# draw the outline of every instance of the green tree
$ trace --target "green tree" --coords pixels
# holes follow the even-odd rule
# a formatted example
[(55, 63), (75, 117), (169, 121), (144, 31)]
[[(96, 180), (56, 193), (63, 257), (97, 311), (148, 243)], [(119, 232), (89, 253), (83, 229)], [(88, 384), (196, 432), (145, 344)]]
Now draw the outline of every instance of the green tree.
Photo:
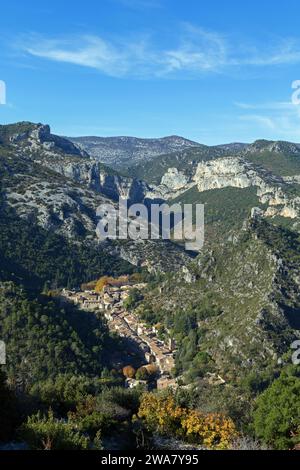
[(13, 394), (7, 386), (6, 381), (6, 377), (4, 373), (0, 369), (0, 441), (6, 441), (10, 439), (14, 430), (17, 420), (17, 413), (15, 403), (15, 399)]
[(149, 379), (149, 375), (147, 369), (145, 367), (141, 367), (137, 370), (136, 375), (136, 379), (139, 380), (147, 380)]
[(256, 407), (253, 414), (255, 432), (258, 438), (277, 449), (288, 449), (294, 446), (295, 442), (294, 437), (298, 431), (300, 423), (300, 368), (291, 367), (281, 373), (280, 377), (273, 382), (257, 399)]
[(89, 439), (78, 432), (75, 425), (69, 421), (65, 422), (55, 418), (53, 413), (50, 409), (47, 416), (42, 416), (40, 412), (35, 415), (28, 417), (27, 422), (22, 425), (19, 432), (22, 439), (29, 444), (30, 448), (36, 450), (83, 450), (89, 448)]

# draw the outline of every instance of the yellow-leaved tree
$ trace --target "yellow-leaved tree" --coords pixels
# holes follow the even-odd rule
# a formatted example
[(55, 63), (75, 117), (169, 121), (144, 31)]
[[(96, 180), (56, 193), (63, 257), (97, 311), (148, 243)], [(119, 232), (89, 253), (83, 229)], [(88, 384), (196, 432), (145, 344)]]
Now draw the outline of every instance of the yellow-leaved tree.
[(236, 428), (232, 419), (221, 414), (214, 413), (204, 414), (197, 410), (190, 410), (182, 420), (181, 424), (186, 436), (191, 438), (194, 442), (198, 441), (206, 447), (216, 449), (228, 449), (233, 439), (237, 437), (237, 433)]
[(103, 287), (110, 283), (113, 279), (112, 277), (107, 276), (103, 276), (97, 280), (95, 287), (95, 291), (99, 293), (103, 290)]
[(231, 418), (221, 414), (213, 413), (206, 414), (196, 410), (183, 407), (177, 405), (173, 393), (169, 391), (161, 393), (145, 393), (142, 397), (138, 414), (139, 418), (143, 419), (148, 429), (163, 434), (172, 435), (211, 449), (228, 449), (231, 443), (238, 435), (235, 425)]
[(157, 430), (162, 433), (170, 434), (181, 434), (181, 420), (186, 412), (182, 407), (176, 406), (174, 397), (170, 394), (149, 393), (145, 393), (142, 397), (138, 414), (139, 417), (144, 419), (148, 427), (153, 430)]

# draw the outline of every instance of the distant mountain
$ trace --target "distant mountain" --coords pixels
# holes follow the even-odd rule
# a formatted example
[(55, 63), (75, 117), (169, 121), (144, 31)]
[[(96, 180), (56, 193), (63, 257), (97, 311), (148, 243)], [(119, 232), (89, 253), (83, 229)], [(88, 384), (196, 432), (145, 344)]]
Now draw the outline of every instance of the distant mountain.
[(241, 151), (247, 148), (248, 148), (249, 144), (237, 142), (232, 143), (218, 145), (215, 147), (218, 147), (229, 152), (232, 151), (236, 152), (237, 151)]
[(94, 158), (114, 168), (121, 168), (150, 160), (157, 156), (174, 152), (194, 147), (199, 147), (200, 144), (179, 136), (170, 136), (161, 138), (146, 139), (142, 138), (119, 136), (121, 137), (99, 137), (88, 136), (84, 137), (69, 137), (68, 139)]

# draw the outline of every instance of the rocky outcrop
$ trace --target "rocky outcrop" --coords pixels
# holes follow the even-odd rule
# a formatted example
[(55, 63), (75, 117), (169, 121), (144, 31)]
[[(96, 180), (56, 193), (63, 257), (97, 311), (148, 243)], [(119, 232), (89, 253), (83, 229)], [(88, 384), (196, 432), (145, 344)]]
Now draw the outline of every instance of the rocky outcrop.
[(260, 191), (260, 196), (270, 193), (273, 193), (275, 187), (277, 188), (282, 183), (282, 179), (271, 174), (261, 169), (259, 170), (252, 164), (246, 160), (240, 157), (230, 157), (228, 158), (223, 158), (209, 162), (202, 162), (198, 164), (194, 178), (195, 181), (200, 192), (212, 189), (218, 189), (231, 186), (231, 187), (244, 188), (252, 186), (258, 187)]
[[(85, 237), (96, 238), (95, 232), (96, 224), (96, 209), (100, 204), (110, 202), (104, 198), (85, 188), (81, 188), (66, 182), (59, 181), (55, 182), (42, 181), (39, 177), (27, 177), (23, 179), (22, 185), (16, 184), (6, 190), (6, 202), (15, 210), (16, 214), (20, 217), (38, 224), (46, 230), (52, 230), (62, 235), (75, 240), (83, 236)], [(25, 183), (25, 191), (23, 189)]]
[(167, 172), (163, 177), (161, 181), (161, 185), (165, 186), (169, 189), (173, 189), (175, 191), (179, 189), (185, 188), (188, 182), (188, 177), (183, 173), (185, 172), (180, 171), (179, 172), (177, 168), (169, 168)]
[(107, 251), (112, 255), (118, 256), (136, 266), (141, 267), (145, 267), (151, 273), (180, 271), (191, 261), (192, 257), (182, 248), (167, 240), (145, 240), (139, 239), (137, 240), (128, 240), (112, 245), (106, 241), (102, 246), (106, 246)]
[(141, 181), (119, 175), (111, 171), (99, 162), (90, 159), (82, 160), (68, 160), (64, 158), (59, 160), (44, 159), (41, 163), (56, 172), (101, 194), (116, 201), (120, 198), (127, 199), (132, 203), (143, 202), (145, 195), (149, 189), (147, 184)]
[(276, 176), (262, 167), (258, 166), (241, 156), (236, 156), (232, 157), (224, 157), (200, 162), (196, 165), (192, 176), (186, 172), (180, 171), (176, 168), (169, 168), (162, 178), (161, 183), (157, 186), (152, 186), (150, 192), (146, 194), (148, 198), (174, 199), (196, 185), (199, 193), (210, 190), (222, 189), (227, 187), (244, 188), (255, 187), (259, 200), (262, 205), (266, 205), (265, 215), (269, 217), (280, 216), (294, 219), (300, 216), (300, 198), (289, 194), (288, 187), (289, 184), (298, 183), (297, 176), (293, 177), (286, 177)]
[(90, 158), (88, 154), (70, 141), (66, 139), (52, 134), (48, 125), (36, 124), (29, 124), (25, 131), (23, 126), (15, 132), (13, 129), (9, 136), (9, 142), (16, 150), (16, 152), (28, 155), (32, 161), (50, 169), (55, 172), (101, 194), (114, 200), (118, 200), (119, 197), (128, 199), (132, 203), (143, 201), (146, 193), (149, 189), (146, 183), (128, 177), (122, 176), (108, 168), (95, 159)]
[(300, 213), (300, 197), (291, 197), (284, 191), (285, 181), (280, 177), (272, 174), (263, 169), (256, 166), (242, 157), (233, 157), (231, 158), (224, 158), (212, 161), (199, 163), (195, 174), (194, 179), (200, 192), (212, 189), (219, 189), (227, 187), (247, 188), (253, 186), (257, 188), (257, 195), (261, 203), (270, 206), (265, 210), (265, 215), (273, 217), (279, 215), (283, 217), (294, 218), (298, 217)]
[(184, 172), (172, 167), (168, 169), (166, 173), (162, 177), (160, 185), (156, 186), (151, 186), (146, 194), (146, 197), (151, 200), (152, 199), (164, 200), (171, 199), (175, 198), (196, 184), (191, 180), (190, 176), (186, 175)]
[[(143, 201), (145, 194), (150, 188), (143, 182), (119, 175), (99, 162), (88, 157), (63, 139), (51, 135), (49, 126), (37, 125), (29, 123), (20, 123), (12, 126), (0, 126), (0, 147), (3, 157), (0, 161), (0, 169), (3, 203), (15, 212), (16, 216), (37, 224), (46, 230), (58, 233), (79, 243), (86, 240), (92, 243), (99, 243), (96, 231), (98, 220), (96, 213), (98, 207), (103, 204), (114, 204), (120, 197), (129, 199), (130, 203)], [(143, 266), (152, 271), (171, 271), (182, 267), (189, 258), (184, 251), (171, 242), (160, 240), (154, 241), (150, 240), (121, 242), (106, 240), (103, 245), (108, 252), (112, 251), (120, 257), (138, 266)]]
[(70, 141), (64, 138), (51, 134), (49, 125), (37, 124), (28, 125), (28, 129), (22, 132), (13, 132), (9, 137), (9, 143), (21, 145), (29, 151), (33, 152), (42, 148), (46, 151), (55, 151), (62, 152), (69, 155), (74, 155), (82, 157), (88, 157), (88, 154)]

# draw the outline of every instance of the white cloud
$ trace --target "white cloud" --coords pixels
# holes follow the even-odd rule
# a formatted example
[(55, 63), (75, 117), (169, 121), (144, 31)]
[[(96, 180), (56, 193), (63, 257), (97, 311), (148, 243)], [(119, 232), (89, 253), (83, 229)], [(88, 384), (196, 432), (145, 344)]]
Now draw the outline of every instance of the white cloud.
[(171, 49), (167, 48), (160, 48), (147, 37), (141, 36), (135, 40), (124, 38), (117, 40), (108, 40), (98, 36), (81, 36), (61, 40), (44, 38), (39, 36), (33, 36), (22, 41), (22, 49), (28, 54), (32, 56), (89, 67), (99, 70), (108, 75), (118, 77), (158, 77), (177, 74), (181, 72), (191, 75), (201, 72), (214, 70), (225, 64), (226, 48), (223, 39), (215, 33), (210, 33), (200, 28), (196, 29), (186, 25), (183, 30), (178, 46)]
[(37, 45), (33, 43), (24, 47), (25, 51), (33, 56), (44, 58), (60, 62), (65, 62), (92, 68), (98, 69), (109, 75), (123, 75), (127, 72), (128, 66), (127, 54), (126, 54), (106, 41), (99, 37), (91, 36), (84, 36), (84, 37), (60, 41), (58, 40), (40, 39)]
[(170, 50), (165, 51), (164, 58), (166, 65), (166, 73), (181, 70), (202, 71), (215, 71), (226, 64), (227, 60), (227, 46), (225, 38), (218, 34), (217, 33), (209, 32), (201, 28), (197, 28), (190, 25), (185, 25), (185, 33), (179, 46)]
[(246, 63), (250, 65), (262, 66), (277, 65), (282, 65), (286, 64), (289, 65), (296, 64), (300, 62), (300, 44), (299, 40), (285, 38), (280, 41), (275, 45), (268, 48), (268, 50), (263, 50), (246, 59)]
[[(107, 75), (117, 77), (149, 78), (156, 77), (185, 78), (198, 78), (202, 73), (215, 72), (224, 72), (235, 67), (256, 67), (295, 64), (300, 63), (300, 40), (290, 39), (283, 39), (277, 44), (266, 45), (260, 48), (256, 47), (246, 47), (242, 42), (238, 46), (231, 40), (218, 33), (205, 30), (185, 23), (180, 27), (176, 36), (171, 38), (171, 46), (161, 45), (163, 42), (152, 36), (140, 35), (136, 37), (106, 38), (94, 35), (78, 36), (65, 39), (51, 39), (38, 36), (33, 36), (22, 38), (22, 45), (17, 45), (29, 55), (60, 62), (65, 62), (96, 69)], [(153, 3), (147, 0), (138, 0), (139, 4)], [(118, 0), (132, 3), (136, 3), (136, 0)], [(170, 43), (170, 38), (165, 38), (165, 42)]]

